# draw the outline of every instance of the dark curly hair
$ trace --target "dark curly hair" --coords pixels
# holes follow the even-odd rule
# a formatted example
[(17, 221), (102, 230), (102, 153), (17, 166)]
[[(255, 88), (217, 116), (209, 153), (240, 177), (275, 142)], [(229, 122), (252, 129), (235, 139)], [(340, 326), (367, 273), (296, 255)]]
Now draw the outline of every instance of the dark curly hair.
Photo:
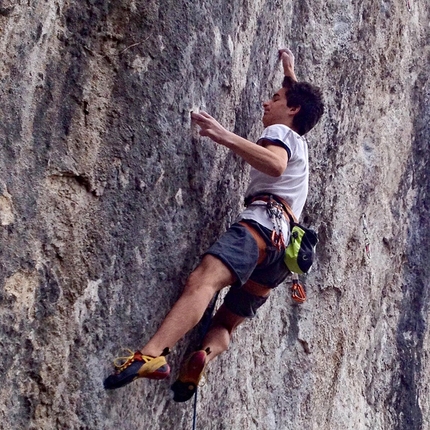
[(306, 82), (296, 82), (291, 78), (286, 76), (283, 81), (282, 86), (286, 89), (287, 105), (289, 107), (296, 107), (300, 106), (300, 110), (294, 117), (293, 122), (293, 126), (299, 135), (304, 135), (316, 125), (324, 112), (324, 104), (321, 89)]

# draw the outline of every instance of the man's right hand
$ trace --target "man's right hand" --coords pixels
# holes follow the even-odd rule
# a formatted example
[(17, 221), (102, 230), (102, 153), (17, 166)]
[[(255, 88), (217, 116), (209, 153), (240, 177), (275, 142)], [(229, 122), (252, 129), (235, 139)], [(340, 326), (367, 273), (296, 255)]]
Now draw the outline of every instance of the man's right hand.
[(283, 67), (284, 71), (284, 75), (290, 77), (295, 81), (297, 81), (297, 79), (294, 70), (294, 62), (295, 60), (292, 51), (287, 48), (286, 48), (278, 50), (279, 57), (282, 62)]
[(229, 131), (225, 129), (222, 125), (206, 112), (201, 110), (199, 113), (191, 112), (191, 117), (194, 122), (200, 127), (199, 135), (208, 137), (215, 142), (224, 146), (227, 139), (228, 140)]

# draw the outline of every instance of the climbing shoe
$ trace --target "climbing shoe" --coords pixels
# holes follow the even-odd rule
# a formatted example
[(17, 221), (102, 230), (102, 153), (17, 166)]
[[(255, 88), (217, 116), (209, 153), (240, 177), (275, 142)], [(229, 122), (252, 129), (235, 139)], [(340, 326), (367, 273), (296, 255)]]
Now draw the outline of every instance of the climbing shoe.
[(115, 389), (126, 385), (138, 378), (145, 378), (158, 380), (167, 378), (170, 373), (170, 368), (165, 357), (169, 353), (169, 349), (165, 348), (160, 356), (156, 357), (142, 355), (139, 351), (133, 353), (131, 350), (127, 350), (132, 355), (124, 357), (119, 357), (114, 360), (114, 365), (116, 369), (115, 373), (106, 378), (104, 382), (104, 389)]
[(196, 391), (199, 382), (203, 374), (205, 368), (207, 355), (211, 352), (209, 348), (205, 350), (200, 350), (195, 352), (190, 355), (181, 368), (178, 378), (171, 387), (174, 395), (173, 400), (177, 402), (184, 402), (192, 398)]

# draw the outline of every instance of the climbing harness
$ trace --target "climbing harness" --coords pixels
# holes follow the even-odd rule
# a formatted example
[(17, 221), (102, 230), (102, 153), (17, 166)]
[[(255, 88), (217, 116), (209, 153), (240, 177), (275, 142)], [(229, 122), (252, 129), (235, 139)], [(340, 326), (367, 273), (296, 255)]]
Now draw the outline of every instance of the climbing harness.
[(364, 237), (365, 249), (365, 253), (367, 262), (370, 262), (371, 256), (370, 246), (370, 242), (368, 230), (367, 219), (365, 213), (363, 213), (361, 218), (362, 218), (363, 231)]
[(284, 204), (280, 202), (272, 195), (258, 195), (253, 197), (249, 197), (245, 199), (245, 206), (261, 206), (265, 207), (268, 215), (272, 223), (273, 227), (271, 238), (272, 244), (276, 247), (277, 251), (286, 246), (284, 237), (282, 231), (282, 223), (283, 219), (290, 219), (290, 215), (285, 208)]
[(268, 215), (272, 223), (273, 227), (271, 238), (272, 243), (279, 251), (285, 244), (285, 240), (282, 231), (282, 221), (284, 217), (288, 215), (284, 208), (282, 204), (278, 202), (270, 195), (262, 195), (249, 198), (245, 199), (245, 206), (260, 206), (265, 207)]
[[(245, 206), (265, 206), (267, 213), (272, 222), (273, 227), (271, 239), (273, 245), (280, 251), (283, 246), (285, 249), (284, 262), (288, 269), (293, 273), (305, 274), (309, 272), (314, 261), (315, 257), (315, 248), (318, 241), (318, 237), (316, 232), (299, 224), (290, 207), (287, 202), (278, 196), (274, 195), (259, 195), (252, 197), (245, 198)], [(289, 243), (286, 245), (282, 230), (282, 223), (283, 219), (288, 220), (290, 228), (290, 233)]]

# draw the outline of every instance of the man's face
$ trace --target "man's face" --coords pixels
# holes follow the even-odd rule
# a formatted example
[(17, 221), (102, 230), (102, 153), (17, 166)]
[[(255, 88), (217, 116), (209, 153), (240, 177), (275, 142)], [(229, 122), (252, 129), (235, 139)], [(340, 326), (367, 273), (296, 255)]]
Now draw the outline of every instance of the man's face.
[(287, 105), (286, 92), (286, 88), (282, 88), (274, 94), (270, 100), (268, 100), (263, 103), (264, 112), (262, 120), (264, 127), (267, 127), (271, 125), (278, 124), (290, 125), (289, 122), (291, 119), (289, 114), (291, 109)]

